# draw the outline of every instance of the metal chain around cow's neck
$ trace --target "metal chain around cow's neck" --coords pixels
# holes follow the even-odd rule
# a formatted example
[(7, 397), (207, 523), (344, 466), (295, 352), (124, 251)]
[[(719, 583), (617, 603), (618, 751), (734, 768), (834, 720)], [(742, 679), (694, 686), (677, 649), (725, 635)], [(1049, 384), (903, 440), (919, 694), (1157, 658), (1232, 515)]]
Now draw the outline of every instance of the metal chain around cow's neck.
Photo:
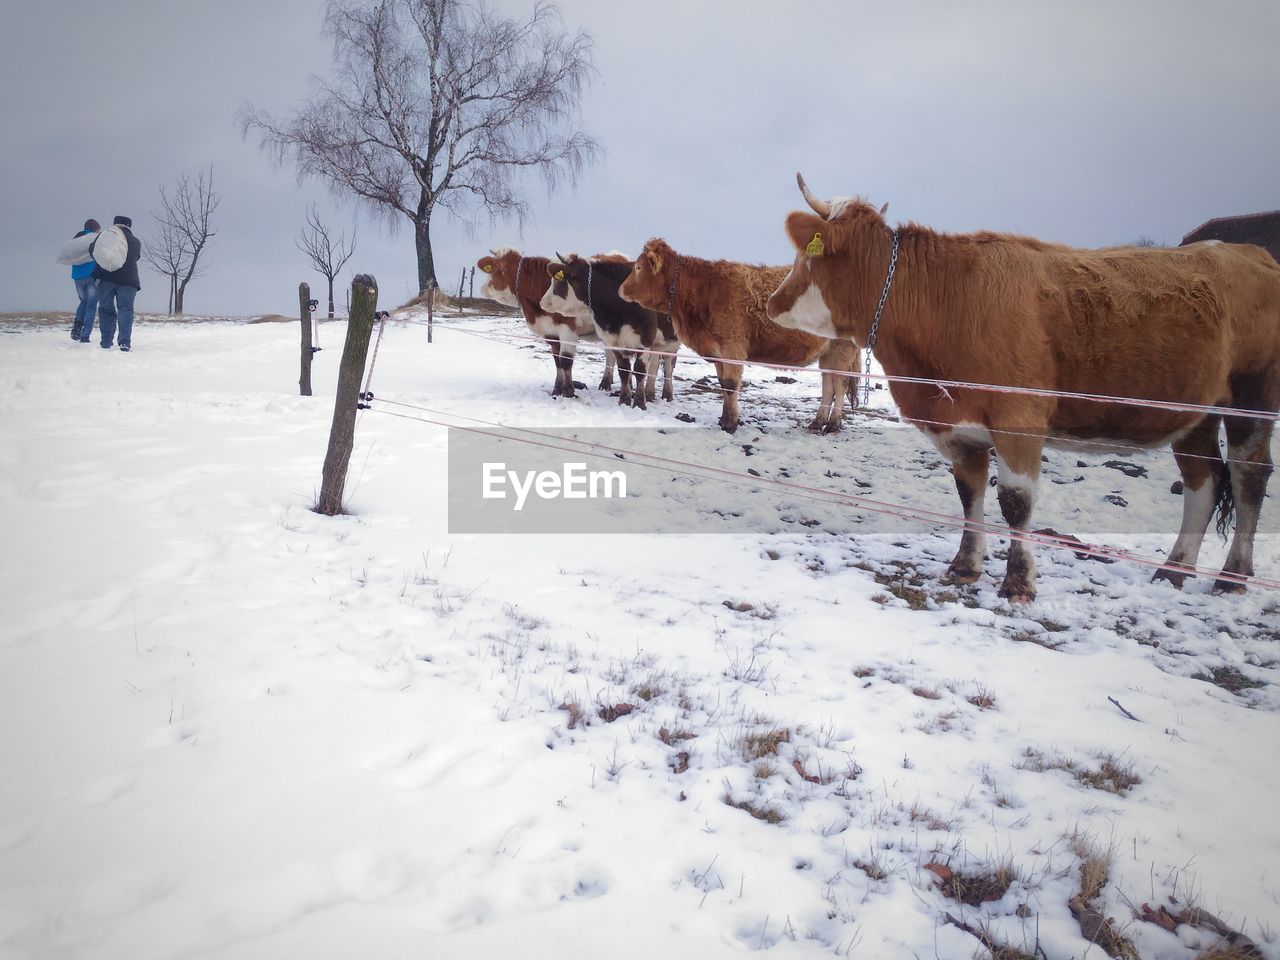
[(587, 298), (587, 305), (590, 313), (594, 314), (592, 292), (593, 270), (593, 262), (588, 259)]
[(514, 297), (519, 305), (519, 296), (518, 287), (524, 258), (522, 255), (518, 261), (517, 269), (515, 279), (515, 283), (512, 292)]
[(868, 407), (870, 403), (871, 380), (870, 379), (872, 355), (878, 336), (878, 329), (893, 280), (895, 272), (899, 248), (899, 235), (897, 229), (893, 230), (891, 258), (885, 281), (875, 314), (868, 339), (865, 358), (863, 384), (863, 406)]

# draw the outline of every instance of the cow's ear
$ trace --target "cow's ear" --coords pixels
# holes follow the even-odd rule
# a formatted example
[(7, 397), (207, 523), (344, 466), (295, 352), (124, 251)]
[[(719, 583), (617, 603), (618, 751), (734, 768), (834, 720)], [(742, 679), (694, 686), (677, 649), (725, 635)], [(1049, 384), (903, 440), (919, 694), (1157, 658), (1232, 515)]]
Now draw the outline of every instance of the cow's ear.
[(889, 207), (889, 203), (887, 200), (882, 206), (879, 211), (880, 216), (883, 218), (887, 211)]
[(655, 250), (646, 250), (644, 255), (648, 261), (651, 272), (656, 274), (661, 271), (663, 263), (663, 259), (660, 253)]
[(554, 279), (557, 272), (563, 269), (561, 264), (551, 260), (547, 265), (546, 270), (548, 276)]
[(827, 221), (810, 213), (796, 211), (787, 216), (786, 230), (797, 251), (812, 256), (822, 256), (832, 251), (830, 232), (830, 226)]

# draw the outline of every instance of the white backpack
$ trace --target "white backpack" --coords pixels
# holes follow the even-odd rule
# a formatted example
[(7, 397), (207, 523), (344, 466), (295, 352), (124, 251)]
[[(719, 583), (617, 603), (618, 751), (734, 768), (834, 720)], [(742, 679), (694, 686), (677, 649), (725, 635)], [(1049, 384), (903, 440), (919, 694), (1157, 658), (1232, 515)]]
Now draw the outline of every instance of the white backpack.
[(123, 231), (119, 225), (113, 225), (100, 233), (94, 243), (92, 254), (94, 260), (104, 271), (111, 272), (119, 269), (125, 264), (128, 253), (128, 241)]

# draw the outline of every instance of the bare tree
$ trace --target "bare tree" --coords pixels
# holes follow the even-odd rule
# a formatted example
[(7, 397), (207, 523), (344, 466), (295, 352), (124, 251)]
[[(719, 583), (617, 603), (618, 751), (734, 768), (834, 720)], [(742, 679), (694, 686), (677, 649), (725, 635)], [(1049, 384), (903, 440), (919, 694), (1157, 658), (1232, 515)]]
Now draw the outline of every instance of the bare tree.
[(319, 218), (317, 210), (313, 205), (308, 212), (307, 223), (296, 242), (299, 249), (306, 254), (317, 271), (326, 277), (328, 284), (328, 318), (334, 318), (334, 280), (354, 253), (356, 246), (355, 228), (349, 244), (344, 232), (334, 241), (328, 229)]
[(179, 178), (172, 195), (161, 185), (161, 212), (151, 214), (156, 223), (157, 234), (144, 248), (144, 257), (155, 270), (169, 278), (170, 285), (169, 314), (183, 314), (186, 288), (193, 278), (203, 273), (207, 264), (200, 261), (208, 241), (217, 233), (212, 227), (212, 216), (220, 203), (220, 196), (213, 190), (213, 175), (211, 166), (208, 173), (200, 172), (194, 181), (186, 174)]
[(1161, 248), (1166, 246), (1164, 243), (1146, 235), (1141, 235), (1134, 245), (1140, 248)]
[(484, 211), (493, 220), (515, 217), (522, 225), (529, 213), (519, 176), (527, 169), (540, 172), (550, 193), (567, 173), (571, 180), (601, 151), (593, 136), (575, 128), (583, 87), (594, 75), (592, 39), (584, 32), (566, 33), (556, 6), (538, 1), (526, 19), (500, 17), (481, 0), (332, 0), (324, 24), (335, 46), (335, 78), (318, 81), (309, 102), (283, 121), (248, 105), (238, 115), (243, 135), (253, 132), (277, 163), (295, 165), (299, 179), (320, 178), (338, 195), (355, 195), (393, 223), (408, 217), (414, 227), (420, 291), (437, 281), (430, 234), (432, 217), (439, 207), (469, 225)]
[(168, 300), (168, 314), (173, 315), (179, 277), (185, 276), (189, 268), (190, 252), (184, 244), (181, 233), (167, 220), (152, 213), (152, 217), (156, 222), (156, 231), (143, 245), (142, 256), (153, 269), (167, 278), (169, 283)]

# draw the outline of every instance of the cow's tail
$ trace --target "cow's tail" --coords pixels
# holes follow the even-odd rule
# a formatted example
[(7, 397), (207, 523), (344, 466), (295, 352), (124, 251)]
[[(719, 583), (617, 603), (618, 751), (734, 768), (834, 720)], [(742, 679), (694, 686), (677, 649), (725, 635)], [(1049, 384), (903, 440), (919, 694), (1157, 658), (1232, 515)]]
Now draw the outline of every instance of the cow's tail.
[(1235, 516), (1235, 506), (1229, 465), (1225, 461), (1220, 463), (1214, 510), (1214, 515), (1216, 519), (1216, 529), (1219, 535), (1225, 542), (1233, 525)]

